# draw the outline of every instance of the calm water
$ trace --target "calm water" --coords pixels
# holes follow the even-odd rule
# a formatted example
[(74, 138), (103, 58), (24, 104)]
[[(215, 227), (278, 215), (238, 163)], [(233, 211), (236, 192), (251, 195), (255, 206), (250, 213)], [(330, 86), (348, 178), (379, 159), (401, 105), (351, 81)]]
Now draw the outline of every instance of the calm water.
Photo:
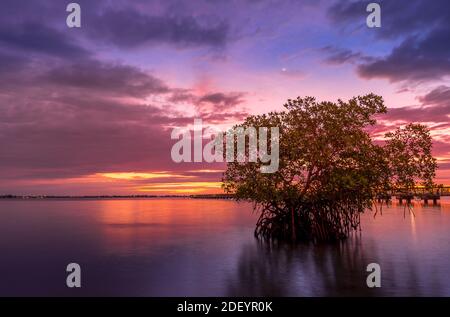
[[(256, 218), (249, 204), (218, 200), (160, 199), (137, 200), (58, 200), (24, 201), (0, 200), (0, 295), (45, 295), (182, 296), (344, 296), (348, 295), (415, 296), (450, 296), (450, 200), (443, 200), (439, 206), (425, 206), (415, 202), (415, 217), (403, 216), (403, 207), (394, 204), (374, 219), (372, 213), (366, 213), (363, 219), (363, 230), (344, 243), (330, 246), (303, 245), (295, 247), (276, 247), (260, 243), (252, 237)], [(82, 289), (68, 289), (65, 285), (66, 265), (71, 262), (80, 263), (82, 270)], [(378, 262), (382, 270), (382, 288), (369, 290), (365, 285), (367, 263)]]

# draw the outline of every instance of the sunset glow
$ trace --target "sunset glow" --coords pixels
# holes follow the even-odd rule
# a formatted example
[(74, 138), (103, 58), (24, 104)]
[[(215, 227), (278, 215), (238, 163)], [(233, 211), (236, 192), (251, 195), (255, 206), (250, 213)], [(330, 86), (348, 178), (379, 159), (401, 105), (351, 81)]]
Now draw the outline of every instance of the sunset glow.
[(221, 192), (221, 182), (182, 182), (178, 183), (160, 183), (143, 186), (138, 188), (138, 191), (142, 192), (157, 193), (181, 194), (186, 193), (217, 193)]
[(134, 172), (123, 172), (121, 173), (103, 173), (97, 174), (100, 176), (113, 179), (126, 180), (152, 179), (165, 178), (191, 178), (195, 176), (183, 175), (175, 174), (171, 174), (167, 172), (144, 173)]
[[(446, 25), (448, 21), (441, 8), (446, 4), (404, 6), (393, 1), (386, 3), (382, 29), (370, 29), (365, 24), (365, 10), (355, 2), (338, 3), (319, 1), (287, 1), (282, 4), (266, 1), (220, 2), (199, 0), (196, 4), (170, 5), (165, 1), (133, 2), (119, 1), (79, 1), (83, 11), (83, 28), (70, 30), (61, 20), (61, 6), (30, 1), (27, 11), (13, 1), (1, 15), (3, 32), (0, 36), (0, 102), (2, 110), (0, 125), (0, 173), (7, 182), (0, 182), (0, 194), (129, 194), (147, 192), (168, 193), (192, 193), (220, 191), (220, 182), (226, 163), (175, 163), (171, 158), (171, 148), (175, 142), (170, 134), (173, 127), (189, 130), (195, 118), (201, 118), (204, 126), (225, 129), (241, 122), (249, 115), (282, 110), (287, 99), (299, 96), (314, 96), (319, 100), (343, 100), (371, 92), (383, 96), (388, 110), (370, 130), (375, 139), (381, 139), (384, 133), (411, 122), (425, 123), (430, 127), (434, 143), (433, 153), (439, 160), (436, 182), (450, 184), (449, 68)], [(429, 12), (424, 17), (417, 12)]]

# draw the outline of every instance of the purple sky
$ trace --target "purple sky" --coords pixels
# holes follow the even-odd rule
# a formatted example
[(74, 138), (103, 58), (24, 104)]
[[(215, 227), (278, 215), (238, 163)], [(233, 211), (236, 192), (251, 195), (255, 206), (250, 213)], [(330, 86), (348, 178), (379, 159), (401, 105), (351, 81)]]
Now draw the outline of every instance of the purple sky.
[(408, 122), (420, 122), (431, 126), (434, 140), (434, 154), (439, 160), (438, 183), (450, 183), (450, 2), (445, 0), (381, 1), (382, 28), (366, 27), (366, 1), (266, 1), (262, 0), (128, 1), (78, 1), (82, 11), (82, 27), (69, 29), (66, 25), (66, 6), (70, 1), (1, 0), (0, 18), (0, 194), (78, 194), (183, 193), (216, 191), (221, 177), (222, 164), (190, 163), (172, 163), (170, 131), (175, 126), (185, 127), (193, 124), (193, 118), (202, 118), (205, 124), (223, 128), (238, 122), (249, 114), (280, 110), (288, 98), (310, 95), (322, 100), (346, 99), (371, 92), (383, 95), (390, 110), (373, 130), (376, 136)]

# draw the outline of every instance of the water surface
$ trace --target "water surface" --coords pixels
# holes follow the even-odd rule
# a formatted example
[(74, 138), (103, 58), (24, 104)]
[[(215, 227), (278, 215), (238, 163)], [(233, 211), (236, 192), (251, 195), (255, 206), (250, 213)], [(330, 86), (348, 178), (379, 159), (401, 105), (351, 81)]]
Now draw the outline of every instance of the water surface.
[[(394, 203), (375, 219), (370, 211), (363, 216), (361, 233), (356, 234), (343, 243), (332, 245), (271, 246), (257, 241), (253, 236), (256, 215), (252, 213), (251, 204), (220, 200), (180, 199), (106, 199), (102, 200), (0, 200), (0, 295), (115, 296), (450, 296), (450, 200), (445, 199), (437, 206), (427, 206), (415, 201), (414, 216), (403, 217), (403, 207)], [(82, 286), (79, 290), (66, 288), (66, 265), (72, 262), (80, 263), (82, 270)], [(366, 285), (366, 265), (372, 262), (380, 263), (382, 272), (382, 288), (369, 290)]]

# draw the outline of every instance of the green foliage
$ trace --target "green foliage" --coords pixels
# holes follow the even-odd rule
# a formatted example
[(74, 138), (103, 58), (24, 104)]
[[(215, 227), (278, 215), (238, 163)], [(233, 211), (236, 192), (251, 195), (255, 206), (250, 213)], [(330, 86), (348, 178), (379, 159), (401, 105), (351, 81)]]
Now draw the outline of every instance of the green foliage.
[(412, 123), (403, 128), (400, 128), (395, 131), (386, 134), (387, 141), (385, 148), (390, 160), (390, 170), (392, 174), (392, 183), (393, 187), (403, 189), (410, 192), (418, 183), (429, 189), (433, 189), (433, 179), (435, 175), (435, 171), (437, 166), (436, 159), (431, 155), (432, 143), (432, 139), (426, 126)]
[(367, 127), (376, 123), (374, 116), (387, 113), (382, 97), (372, 94), (352, 98), (347, 103), (339, 99), (337, 103), (329, 102), (317, 102), (314, 97), (299, 98), (287, 101), (284, 111), (248, 117), (244, 123), (235, 127), (280, 127), (279, 152), (279, 170), (274, 173), (259, 173), (260, 162), (229, 162), (223, 178), (223, 187), (227, 193), (233, 193), (237, 199), (251, 200), (260, 213), (255, 232), (256, 236), (270, 239), (327, 241), (342, 239), (348, 236), (351, 231), (359, 228), (361, 212), (373, 206), (374, 199), (380, 194), (394, 187), (412, 187), (418, 179), (423, 179), (424, 184), (431, 187), (436, 165), (435, 160), (431, 155), (431, 138), (427, 129), (421, 125), (411, 125), (387, 135), (388, 140), (384, 146), (375, 144), (366, 130)]

